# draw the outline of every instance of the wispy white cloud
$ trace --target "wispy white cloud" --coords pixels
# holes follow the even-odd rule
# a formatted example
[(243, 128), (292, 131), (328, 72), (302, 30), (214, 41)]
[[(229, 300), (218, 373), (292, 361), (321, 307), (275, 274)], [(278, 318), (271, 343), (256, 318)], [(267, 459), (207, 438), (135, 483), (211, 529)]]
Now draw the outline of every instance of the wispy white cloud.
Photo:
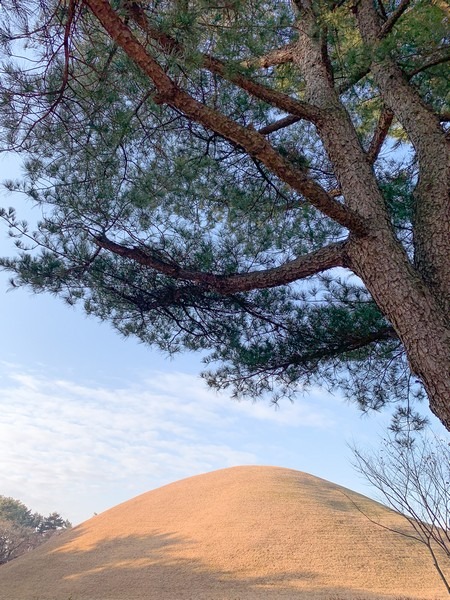
[(135, 494), (185, 476), (228, 466), (261, 462), (249, 433), (255, 422), (269, 422), (279, 428), (303, 427), (326, 428), (332, 426), (332, 418), (326, 409), (312, 409), (306, 403), (284, 404), (278, 411), (266, 404), (237, 403), (208, 389), (199, 378), (182, 373), (153, 373), (111, 388), (46, 377), (44, 373), (27, 371), (21, 367), (3, 363), (0, 367), (2, 386), (0, 393), (0, 480), (4, 483), (0, 493), (15, 496), (42, 513), (71, 507), (69, 517), (77, 521)]
[(276, 405), (266, 402), (250, 402), (246, 401), (238, 403), (235, 410), (250, 418), (266, 421), (286, 427), (304, 427), (321, 429), (322, 430), (332, 428), (335, 424), (335, 418), (329, 408), (325, 406), (324, 399), (325, 395), (324, 391), (318, 388), (313, 388), (308, 391), (308, 401), (303, 401), (301, 397), (292, 402), (287, 399), (282, 400)]

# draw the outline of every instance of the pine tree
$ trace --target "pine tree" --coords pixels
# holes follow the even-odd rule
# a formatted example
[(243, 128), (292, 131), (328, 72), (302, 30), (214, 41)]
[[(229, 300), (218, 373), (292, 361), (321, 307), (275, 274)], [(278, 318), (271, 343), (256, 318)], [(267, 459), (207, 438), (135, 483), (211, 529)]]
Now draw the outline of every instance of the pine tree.
[[(60, 295), (70, 303), (82, 301), (87, 312), (110, 322), (121, 332), (172, 353), (185, 349), (206, 351), (206, 379), (217, 388), (231, 387), (235, 395), (288, 394), (315, 381), (341, 390), (366, 410), (399, 401), (398, 421), (413, 397), (426, 393), (433, 413), (450, 429), (450, 232), (447, 67), (449, 62), (448, 5), (442, 0), (249, 0), (218, 3), (202, 0), (133, 2), (128, 0), (9, 1), (3, 2), (2, 47), (5, 54), (1, 103), (3, 148), (23, 153), (26, 170), (24, 182), (9, 182), (9, 189), (24, 191), (42, 209), (42, 220), (33, 232), (12, 209), (1, 212), (22, 253), (0, 263), (13, 273), (13, 284)], [(16, 60), (21, 41), (27, 47)]]
[(71, 528), (71, 524), (68, 520), (64, 520), (58, 513), (54, 512), (45, 517), (38, 513), (34, 513), (21, 501), (13, 498), (0, 495), (0, 565), (8, 562), (19, 556), (36, 548), (58, 532), (65, 529)]

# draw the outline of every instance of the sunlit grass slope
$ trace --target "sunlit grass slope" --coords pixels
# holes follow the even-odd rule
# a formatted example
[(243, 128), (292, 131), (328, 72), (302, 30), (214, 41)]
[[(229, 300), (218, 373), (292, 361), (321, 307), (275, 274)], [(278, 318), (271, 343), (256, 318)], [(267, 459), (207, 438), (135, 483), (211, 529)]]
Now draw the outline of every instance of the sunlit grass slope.
[(368, 498), (329, 482), (301, 472), (281, 468), (248, 466), (226, 469), (185, 479), (139, 496), (89, 520), (29, 554), (0, 568), (0, 599), (5, 600), (100, 600), (249, 600), (354, 598), (381, 599), (399, 597), (445, 599), (445, 590), (434, 569), (426, 548), (410, 539), (395, 534), (372, 523), (361, 511), (387, 526), (403, 529), (407, 527), (403, 518)]

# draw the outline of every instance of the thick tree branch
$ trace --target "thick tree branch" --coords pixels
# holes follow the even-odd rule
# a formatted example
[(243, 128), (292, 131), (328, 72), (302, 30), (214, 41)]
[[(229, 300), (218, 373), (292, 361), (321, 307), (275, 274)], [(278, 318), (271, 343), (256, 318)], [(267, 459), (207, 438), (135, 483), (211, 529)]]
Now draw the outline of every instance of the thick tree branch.
[(447, 54), (443, 56), (432, 58), (423, 64), (417, 67), (413, 70), (408, 73), (407, 74), (408, 79), (412, 79), (413, 77), (431, 67), (446, 63), (446, 62), (450, 62), (450, 54), (447, 47)]
[(258, 289), (264, 289), (287, 284), (310, 276), (338, 266), (343, 267), (346, 263), (345, 252), (347, 241), (334, 243), (318, 250), (299, 257), (278, 267), (247, 273), (228, 275), (218, 275), (211, 273), (182, 268), (177, 264), (165, 261), (141, 248), (124, 246), (113, 241), (104, 236), (96, 236), (93, 241), (98, 246), (115, 254), (134, 261), (142, 265), (174, 279), (194, 282), (205, 288), (224, 295), (228, 295)]
[(289, 126), (298, 122), (301, 120), (299, 117), (293, 116), (287, 116), (276, 121), (266, 126), (259, 129), (258, 132), (263, 135), (267, 135)]
[[(346, 205), (371, 223), (387, 224), (389, 217), (372, 168), (363, 149), (355, 127), (349, 113), (340, 98), (336, 90), (323, 54), (321, 41), (316, 32), (317, 26), (317, 17), (311, 7), (312, 3), (308, 0), (296, 0), (300, 12), (299, 27), (299, 37), (295, 61), (304, 79), (306, 100), (315, 102), (327, 116), (316, 126), (331, 163)], [(358, 164), (359, 176), (354, 177), (354, 166)]]
[(359, 215), (335, 200), (316, 182), (307, 176), (305, 172), (296, 167), (288, 160), (280, 155), (260, 133), (253, 129), (244, 127), (217, 111), (203, 104), (178, 87), (132, 33), (127, 25), (123, 22), (107, 0), (85, 0), (87, 5), (111, 37), (153, 82), (158, 92), (158, 101), (175, 108), (194, 121), (217, 133), (234, 144), (243, 148), (251, 156), (259, 160), (276, 175), (305, 197), (315, 207), (324, 214), (357, 235), (364, 235), (367, 231), (367, 224)]
[(372, 60), (371, 71), (383, 99), (385, 106), (392, 111), (407, 133), (415, 149), (419, 166), (419, 177), (415, 192), (416, 199), (414, 221), (415, 263), (423, 278), (433, 291), (436, 299), (447, 315), (450, 310), (450, 262), (448, 258), (447, 245), (450, 238), (450, 205), (448, 196), (450, 175), (450, 149), (437, 116), (408, 82), (400, 68), (390, 55), (379, 56), (378, 49), (382, 25), (371, 0), (361, 0), (357, 5), (356, 16), (360, 32), (364, 42), (371, 51)]
[(242, 61), (242, 66), (247, 67), (269, 68), (270, 67), (288, 63), (293, 61), (293, 51), (296, 45), (292, 44), (289, 44), (284, 47), (270, 51), (264, 55), (255, 58)]
[(393, 112), (387, 109), (382, 109), (377, 126), (367, 152), (367, 158), (372, 165), (376, 160), (383, 144), (387, 136), (388, 132), (393, 120)]
[(255, 82), (249, 77), (238, 74), (228, 74), (226, 65), (221, 61), (211, 56), (204, 55), (204, 67), (213, 73), (217, 74), (235, 84), (248, 93), (273, 106), (287, 112), (296, 117), (310, 121), (315, 123), (319, 122), (322, 117), (321, 111), (316, 107), (311, 104), (293, 99), (289, 96)]
[(391, 325), (381, 326), (377, 331), (362, 334), (355, 332), (342, 338), (332, 346), (316, 350), (307, 354), (293, 354), (284, 362), (277, 367), (285, 369), (292, 365), (299, 365), (311, 361), (319, 361), (325, 358), (329, 359), (334, 356), (341, 356), (346, 353), (352, 352), (368, 346), (375, 343), (391, 340), (398, 340), (398, 336)]
[[(321, 117), (321, 112), (311, 104), (293, 99), (288, 95), (279, 92), (254, 81), (251, 77), (236, 72), (235, 68), (231, 69), (227, 64), (207, 53), (201, 53), (202, 61), (200, 66), (228, 81), (233, 83), (250, 94), (268, 103), (301, 119), (317, 122)], [(130, 14), (138, 26), (166, 52), (180, 56), (184, 56), (184, 48), (180, 42), (151, 25), (144, 10), (134, 2), (130, 6)], [(293, 44), (276, 50), (270, 55), (277, 55), (281, 61), (282, 55), (292, 61), (293, 51)]]
[(411, 4), (411, 0), (402, 0), (396, 10), (392, 13), (388, 19), (380, 29), (379, 37), (380, 39), (386, 36), (391, 31), (398, 20)]

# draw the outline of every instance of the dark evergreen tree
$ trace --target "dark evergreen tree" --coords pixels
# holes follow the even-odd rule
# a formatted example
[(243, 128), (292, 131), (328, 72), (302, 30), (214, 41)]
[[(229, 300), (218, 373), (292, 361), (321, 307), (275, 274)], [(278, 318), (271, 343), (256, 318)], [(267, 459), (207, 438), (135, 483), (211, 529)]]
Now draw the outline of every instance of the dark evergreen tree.
[(56, 294), (72, 303), (82, 301), (87, 312), (112, 323), (120, 332), (172, 353), (185, 349), (206, 351), (207, 381), (218, 388), (232, 387), (236, 395), (288, 394), (315, 381), (342, 390), (365, 410), (400, 401), (399, 420), (413, 397), (426, 392), (433, 412), (450, 429), (450, 231), (447, 70), (449, 57), (448, 6), (444, 0), (250, 0), (213, 3), (208, 0), (84, 0), (4, 0), (1, 40), (4, 56), (0, 108), (4, 149), (17, 151), (25, 158), (25, 181), (8, 183), (10, 189), (24, 191), (43, 213), (35, 232), (12, 209), (1, 212), (22, 253), (0, 263), (13, 273), (13, 283)]
[(0, 495), (0, 565), (6, 563), (35, 548), (44, 542), (55, 533), (64, 529), (71, 528), (71, 524), (68, 520), (64, 520), (58, 513), (54, 512), (45, 517), (38, 513), (34, 513), (22, 502), (13, 498)]
[(36, 528), (37, 532), (41, 534), (48, 532), (53, 531), (70, 528), (71, 524), (68, 520), (64, 519), (59, 513), (54, 512), (45, 517), (41, 516)]
[(19, 526), (35, 528), (41, 515), (32, 514), (31, 510), (24, 504), (20, 501), (10, 497), (0, 496), (0, 520), (5, 521), (9, 521)]

